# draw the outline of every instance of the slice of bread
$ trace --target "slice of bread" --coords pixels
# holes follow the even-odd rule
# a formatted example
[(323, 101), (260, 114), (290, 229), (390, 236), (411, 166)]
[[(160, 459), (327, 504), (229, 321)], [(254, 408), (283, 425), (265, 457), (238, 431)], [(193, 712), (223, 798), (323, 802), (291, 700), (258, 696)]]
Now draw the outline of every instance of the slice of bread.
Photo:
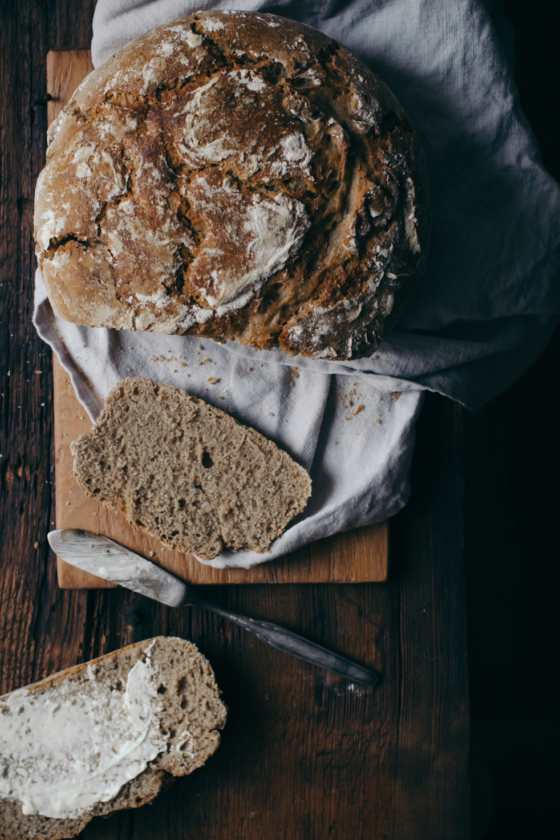
[[(219, 691), (210, 665), (194, 644), (179, 638), (155, 637), (59, 673), (28, 688), (0, 697), (0, 714), (8, 723), (8, 730), (0, 728), (0, 765), (3, 771), (4, 796), (0, 796), (0, 838), (7, 840), (60, 840), (77, 835), (93, 817), (121, 809), (139, 807), (152, 799), (177, 777), (188, 774), (202, 765), (218, 746), (220, 737), (216, 730), (224, 728), (227, 709), (219, 698)], [(77, 816), (60, 818), (23, 813), (21, 802), (13, 799), (5, 789), (10, 786), (10, 761), (14, 761), (10, 744), (19, 744), (28, 709), (37, 710), (55, 726), (54, 714), (61, 697), (68, 703), (77, 697), (85, 703), (102, 685), (112, 709), (126, 707), (126, 696), (130, 686), (129, 676), (135, 665), (148, 663), (151, 683), (149, 688), (155, 698), (157, 738), (163, 742), (163, 749), (139, 774), (125, 783), (111, 801), (99, 801)], [(20, 756), (18, 766), (34, 780), (49, 770), (43, 754), (33, 752), (30, 765), (23, 763)], [(76, 778), (73, 767), (66, 768), (76, 779), (82, 771), (76, 762)], [(64, 739), (64, 709), (59, 738)], [(98, 719), (108, 718), (102, 706)], [(147, 696), (142, 684), (142, 700)], [(63, 773), (55, 772), (56, 782)], [(115, 745), (107, 743), (107, 751)]]
[(140, 378), (128, 378), (115, 386), (108, 396), (103, 410), (92, 429), (72, 443), (75, 476), (84, 491), (111, 509), (122, 508), (131, 524), (146, 531), (174, 549), (196, 555), (202, 559), (212, 559), (224, 549), (265, 552), (292, 519), (304, 509), (311, 491), (311, 481), (306, 471), (273, 443), (252, 429), (242, 425), (228, 415), (179, 389)]

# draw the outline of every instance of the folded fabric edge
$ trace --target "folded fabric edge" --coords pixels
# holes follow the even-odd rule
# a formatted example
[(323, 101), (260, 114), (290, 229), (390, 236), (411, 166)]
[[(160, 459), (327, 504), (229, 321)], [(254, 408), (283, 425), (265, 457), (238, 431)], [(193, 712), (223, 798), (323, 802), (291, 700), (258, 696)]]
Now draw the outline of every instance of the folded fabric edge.
[(69, 375), (77, 397), (88, 413), (93, 423), (103, 408), (103, 401), (93, 390), (90, 383), (86, 381), (79, 368), (75, 365), (55, 327), (55, 316), (48, 298), (39, 269), (37, 269), (36, 274), (34, 308), (32, 322), (40, 338), (51, 347), (62, 367)]

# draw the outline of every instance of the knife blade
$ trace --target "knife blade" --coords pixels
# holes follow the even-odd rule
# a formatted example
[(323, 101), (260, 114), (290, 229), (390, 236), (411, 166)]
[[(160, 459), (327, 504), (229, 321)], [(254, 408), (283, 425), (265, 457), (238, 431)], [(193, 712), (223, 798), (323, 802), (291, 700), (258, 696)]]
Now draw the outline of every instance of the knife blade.
[(165, 570), (132, 551), (104, 536), (78, 529), (60, 529), (48, 533), (48, 541), (56, 555), (68, 563), (80, 569), (173, 607), (185, 606), (189, 599), (189, 588), (180, 580)]

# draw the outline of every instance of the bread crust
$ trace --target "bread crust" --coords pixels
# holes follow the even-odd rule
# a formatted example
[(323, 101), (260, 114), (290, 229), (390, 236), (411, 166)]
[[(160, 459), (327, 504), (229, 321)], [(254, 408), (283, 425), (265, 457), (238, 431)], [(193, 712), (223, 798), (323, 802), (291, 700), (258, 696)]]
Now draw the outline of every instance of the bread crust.
[[(227, 709), (219, 698), (220, 693), (210, 664), (192, 643), (176, 637), (154, 637), (131, 645), (93, 660), (67, 669), (26, 687), (38, 695), (48, 692), (50, 687), (58, 681), (86, 681), (88, 669), (93, 669), (100, 679), (125, 682), (130, 670), (149, 648), (152, 659), (162, 673), (162, 681), (166, 686), (162, 727), (167, 729), (169, 746), (167, 751), (152, 761), (143, 772), (123, 786), (116, 797), (108, 802), (98, 804), (77, 818), (69, 819), (57, 819), (36, 815), (23, 815), (20, 804), (0, 797), (0, 839), (5, 840), (64, 840), (81, 832), (94, 816), (105, 816), (116, 810), (141, 807), (171, 785), (176, 777), (187, 774), (203, 764), (219, 745), (219, 731), (225, 724)], [(194, 713), (198, 729), (190, 755), (178, 750), (177, 728), (185, 723), (181, 718), (193, 714), (192, 708), (184, 712), (186, 698), (193, 699), (187, 690), (200, 693), (200, 714)], [(5, 695), (0, 698), (0, 703), (9, 696)]]
[(386, 86), (349, 50), (310, 27), (273, 15), (244, 12), (208, 12), (188, 16), (159, 27), (126, 46), (87, 78), (51, 128), (52, 141), (36, 192), (35, 229), (38, 260), (55, 314), (66, 320), (91, 326), (205, 336), (314, 358), (349, 359), (370, 355), (398, 316), (412, 285), (425, 266), (430, 220), (427, 178), (421, 147), (400, 104)]

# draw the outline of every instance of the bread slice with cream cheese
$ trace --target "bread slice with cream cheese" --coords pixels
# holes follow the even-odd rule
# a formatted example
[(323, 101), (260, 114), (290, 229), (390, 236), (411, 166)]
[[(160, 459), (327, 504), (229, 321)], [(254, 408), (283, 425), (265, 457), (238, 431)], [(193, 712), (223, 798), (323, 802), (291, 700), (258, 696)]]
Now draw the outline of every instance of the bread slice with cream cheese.
[(9, 840), (59, 840), (77, 835), (93, 817), (121, 809), (139, 807), (155, 797), (178, 776), (186, 775), (202, 765), (217, 748), (227, 715), (210, 665), (194, 644), (179, 638), (155, 637), (69, 669), (40, 682), (0, 697), (0, 837)]

